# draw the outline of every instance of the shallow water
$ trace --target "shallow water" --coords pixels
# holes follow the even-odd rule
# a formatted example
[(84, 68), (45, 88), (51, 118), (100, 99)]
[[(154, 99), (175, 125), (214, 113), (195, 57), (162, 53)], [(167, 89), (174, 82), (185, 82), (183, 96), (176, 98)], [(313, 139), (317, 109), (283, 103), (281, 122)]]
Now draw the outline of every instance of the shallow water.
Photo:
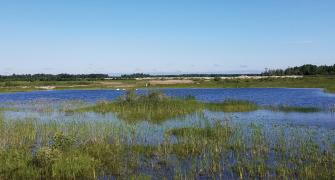
[[(168, 95), (181, 97), (191, 95), (200, 101), (213, 102), (219, 102), (228, 99), (239, 99), (252, 101), (260, 105), (284, 105), (310, 107), (317, 107), (323, 109), (323, 111), (310, 113), (273, 111), (263, 109), (251, 112), (238, 112), (234, 113), (216, 112), (206, 110), (181, 117), (170, 119), (157, 124), (144, 121), (129, 122), (121, 119), (114, 113), (105, 113), (105, 114), (90, 112), (77, 113), (72, 111), (63, 111), (87, 106), (102, 100), (114, 100), (125, 93), (125, 91), (107, 90), (76, 90), (54, 91), (42, 91), (18, 93), (0, 94), (0, 107), (10, 108), (2, 112), (6, 120), (33, 119), (40, 122), (51, 122), (56, 124), (62, 131), (66, 129), (63, 122), (70, 122), (70, 130), (72, 121), (75, 127), (82, 122), (88, 123), (88, 134), (92, 133), (98, 136), (99, 134), (104, 132), (103, 126), (95, 126), (93, 122), (107, 122), (108, 125), (113, 125), (112, 129), (105, 128), (109, 132), (110, 141), (113, 142), (113, 137), (121, 137), (122, 143), (149, 145), (163, 145), (168, 138), (170, 144), (178, 142), (177, 137), (172, 136), (167, 138), (166, 132), (172, 129), (186, 127), (204, 127), (213, 126), (217, 123), (233, 122), (244, 134), (245, 142), (248, 146), (252, 146), (252, 125), (256, 124), (262, 128), (266, 142), (280, 142), (281, 129), (290, 143), (290, 137), (295, 136), (305, 138), (300, 141), (305, 142), (313, 137), (322, 149), (326, 149), (334, 145), (335, 127), (335, 113), (329, 110), (335, 106), (335, 95), (325, 93), (320, 89), (254, 88), (249, 88), (245, 89), (160, 89)], [(179, 163), (181, 169), (186, 172), (191, 170), (194, 165), (190, 160), (183, 160), (179, 162), (173, 154), (168, 160), (173, 165), (164, 167), (158, 170), (154, 167), (144, 166), (139, 169), (140, 172), (157, 177), (161, 175), (165, 175), (169, 177), (173, 177), (174, 171), (170, 169), (175, 167)], [(225, 170), (222, 175), (228, 179), (237, 179), (238, 175), (229, 170)], [(271, 151), (269, 157), (273, 159), (268, 162), (272, 167), (275, 163), (275, 154)], [(229, 162), (232, 164), (236, 163), (234, 157), (230, 157)], [(145, 93), (149, 91), (141, 89), (137, 93)], [(148, 162), (153, 163), (157, 163), (155, 157)], [(207, 179), (199, 174), (198, 179)], [(104, 177), (103, 179), (112, 179), (115, 177)], [(39, 140), (37, 140), (36, 147), (39, 147)], [(197, 161), (202, 162), (199, 156)], [(76, 127), (73, 131), (77, 131)], [(309, 135), (313, 132), (313, 136)], [(197, 167), (201, 165), (196, 164)]]
[[(328, 111), (331, 108), (335, 107), (335, 95), (326, 93), (321, 89), (260, 88), (243, 88), (241, 89), (160, 89), (168, 95), (181, 97), (191, 95), (200, 101), (213, 102), (219, 102), (228, 99), (239, 99), (252, 101), (260, 105), (288, 105), (293, 106), (316, 107), (321, 108), (326, 111), (310, 113), (304, 113), (292, 112), (288, 113), (282, 112), (275, 112), (267, 110), (260, 110), (252, 112), (242, 113), (228, 113), (207, 111), (202, 115), (196, 114), (169, 120), (159, 125), (146, 122), (138, 123), (139, 130), (143, 129), (147, 132), (137, 132), (142, 134), (155, 133), (160, 140), (163, 136), (163, 132), (167, 129), (178, 127), (190, 126), (201, 123), (205, 119), (209, 119), (213, 122), (219, 120), (223, 120), (228, 118), (237, 122), (245, 123), (246, 122), (260, 122), (263, 124), (285, 124), (320, 127), (330, 129), (335, 129), (335, 113)], [(61, 121), (71, 121), (75, 120), (88, 121), (110, 121), (117, 124), (124, 125), (127, 123), (117, 118), (119, 117), (112, 113), (105, 114), (91, 113), (67, 113), (61, 110), (76, 108), (103, 100), (114, 100), (125, 93), (125, 91), (107, 90), (66, 90), (62, 91), (40, 91), (0, 94), (0, 103), (2, 107), (9, 107), (19, 109), (17, 110), (9, 110), (4, 113), (5, 117), (12, 119), (17, 119), (32, 118), (41, 121), (50, 121), (54, 120)], [(145, 93), (149, 90), (141, 89), (137, 93)]]

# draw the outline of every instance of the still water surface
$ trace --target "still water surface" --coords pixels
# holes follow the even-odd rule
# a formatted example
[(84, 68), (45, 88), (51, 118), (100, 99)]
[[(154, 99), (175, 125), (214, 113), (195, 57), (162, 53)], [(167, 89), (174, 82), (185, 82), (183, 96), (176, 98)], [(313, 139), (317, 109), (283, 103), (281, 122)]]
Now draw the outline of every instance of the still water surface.
[[(226, 99), (242, 99), (251, 101), (261, 105), (275, 105), (306, 106), (326, 108), (333, 107), (335, 104), (335, 94), (325, 93), (322, 89), (286, 88), (239, 88), (197, 89), (160, 89), (170, 96), (184, 96), (191, 95), (202, 101), (215, 102), (223, 101)], [(109, 90), (53, 90), (51, 91), (40, 91), (28, 92), (10, 93), (0, 94), (0, 102), (21, 102), (41, 99), (58, 100), (80, 100), (90, 102), (95, 102), (101, 100), (113, 100), (124, 94), (125, 91)], [(137, 91), (142, 94), (148, 91), (148, 90), (142, 89)]]

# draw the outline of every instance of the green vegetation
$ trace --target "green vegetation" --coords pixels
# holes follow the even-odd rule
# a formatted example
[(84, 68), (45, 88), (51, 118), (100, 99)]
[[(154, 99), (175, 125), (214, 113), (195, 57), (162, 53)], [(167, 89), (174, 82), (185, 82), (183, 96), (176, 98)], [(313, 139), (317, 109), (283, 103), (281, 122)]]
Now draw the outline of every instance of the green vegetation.
[[(114, 142), (112, 145), (107, 143), (112, 131), (118, 131), (109, 123), (95, 123), (57, 122), (39, 123), (32, 120), (14, 121), (6, 121), (3, 119), (0, 120), (0, 164), (0, 179), (48, 179), (52, 178), (57, 179), (96, 178), (101, 175), (106, 171), (117, 175), (127, 170), (127, 166), (133, 165), (122, 159), (126, 156), (120, 156), (119, 150), (128, 146)], [(123, 166), (118, 166), (120, 162), (123, 163)], [(132, 157), (136, 158), (135, 152)], [(115, 135), (113, 138), (117, 138)]]
[[(212, 174), (211, 178), (224, 169), (235, 173), (235, 177), (240, 179), (249, 178), (281, 178), (285, 179), (296, 178), (310, 179), (323, 177), (327, 179), (335, 175), (332, 171), (335, 160), (333, 143), (326, 144), (327, 148), (323, 149), (321, 144), (314, 140), (311, 140), (315, 137), (306, 128), (304, 131), (291, 127), (286, 127), (290, 130), (284, 130), (285, 127), (279, 127), (274, 128), (271, 134), (272, 136), (268, 137), (262, 126), (254, 124), (248, 125), (249, 133), (229, 124), (224, 125), (217, 125), (210, 129), (207, 127), (203, 128), (195, 127), (176, 129), (171, 130), (171, 134), (178, 137), (178, 143), (173, 145), (173, 152), (183, 159), (188, 158), (205, 157), (200, 163), (206, 167), (202, 167), (205, 174)], [(286, 137), (285, 132), (293, 136), (287, 135)], [(206, 157), (212, 157), (207, 159)]]
[(135, 91), (128, 91), (126, 95), (119, 98), (118, 100), (109, 102), (107, 101), (100, 102), (95, 105), (73, 110), (66, 110), (73, 112), (78, 112), (115, 113), (120, 118), (129, 122), (147, 121), (156, 123), (160, 123), (164, 121), (198, 112), (202, 112), (206, 109), (211, 111), (224, 112), (248, 112), (255, 111), (259, 109), (265, 109), (274, 111), (289, 112), (319, 112), (321, 109), (310, 107), (275, 106), (267, 106), (263, 107), (251, 102), (242, 100), (229, 100), (219, 103), (206, 103), (195, 100), (193, 97), (179, 98), (175, 98), (169, 97), (160, 92), (153, 92), (143, 95), (137, 95)]
[(182, 88), (324, 88), (327, 90), (334, 92), (335, 86), (335, 76), (306, 76), (302, 78), (275, 78), (271, 77), (260, 79), (221, 79), (220, 81), (208, 80), (195, 80), (195, 84), (187, 84), (163, 85), (151, 86), (154, 87), (159, 87)]
[(107, 113), (112, 112), (117, 114), (119, 118), (132, 122), (141, 121), (146, 120), (152, 122), (159, 123), (163, 121), (178, 117), (183, 116), (197, 112), (201, 112), (206, 109), (213, 111), (232, 112), (245, 112), (254, 111), (260, 108), (255, 104), (249, 101), (235, 100), (227, 100), (222, 103), (205, 103), (195, 100), (194, 97), (179, 98), (175, 98), (169, 97), (164, 94), (160, 92), (152, 92), (145, 95), (137, 95), (135, 91), (128, 91), (126, 95), (113, 102), (100, 102), (95, 105), (75, 110), (77, 112), (88, 112)]
[(137, 121), (146, 120), (158, 123), (168, 119), (174, 118), (203, 110), (202, 104), (193, 98), (187, 98), (183, 99), (167, 97), (163, 93), (157, 92), (152, 92), (146, 95), (137, 95), (135, 91), (128, 91), (128, 93), (114, 102), (101, 102), (95, 105), (90, 107), (84, 108), (77, 110), (80, 112), (85, 112), (90, 111), (102, 113), (114, 112), (122, 119), (129, 121)]
[(150, 84), (150, 80), (94, 80), (66, 81), (0, 81), (0, 92), (10, 92), (27, 91), (51, 89), (56, 89), (60, 90), (67, 89), (104, 89), (127, 88), (125, 89), (134, 88), (145, 88), (147, 84), (151, 88), (224, 88), (294, 88), (324, 88), (328, 92), (335, 92), (335, 76), (306, 76), (302, 78), (277, 78), (271, 77), (260, 79), (218, 79), (218, 78), (211, 80), (197, 79), (193, 79), (193, 83), (165, 84)]
[(321, 109), (313, 107), (302, 107), (286, 106), (272, 106), (268, 107), (265, 107), (265, 109), (268, 109), (273, 111), (290, 112), (298, 112), (307, 113), (320, 112), (321, 110)]
[(4, 111), (15, 111), (18, 109), (14, 108), (0, 107), (0, 113)]
[(335, 87), (330, 87), (326, 89), (326, 91), (331, 93), (335, 93)]
[(254, 111), (258, 109), (259, 107), (255, 104), (251, 102), (247, 101), (239, 100), (227, 100), (222, 103), (206, 103), (206, 108), (212, 111), (216, 111), (231, 112), (245, 112)]
[(280, 76), (287, 75), (335, 75), (335, 64), (333, 65), (328, 66), (326, 65), (318, 66), (309, 64), (305, 64), (305, 65), (288, 68), (284, 70), (280, 69), (274, 70), (268, 70), (265, 72), (261, 74), (269, 76), (274, 75)]
[(22, 120), (8, 120), (0, 115), (0, 179), (86, 179), (138, 177), (147, 178), (163, 178), (190, 179), (194, 178), (265, 179), (277, 178), (282, 179), (334, 179), (335, 155), (334, 130), (322, 131), (320, 136), (316, 129), (281, 125), (266, 127), (261, 124), (237, 124), (227, 120), (219, 122), (213, 125), (184, 127), (167, 130), (165, 135), (160, 144), (147, 145), (139, 143), (149, 137), (135, 136), (133, 132), (137, 126), (131, 125), (124, 127), (119, 127), (107, 121), (97, 121), (93, 122), (81, 121), (58, 121), (40, 122), (28, 119)]
[(26, 74), (20, 75), (12, 74), (14, 75), (2, 76), (0, 74), (0, 81), (8, 82), (13, 81), (31, 81), (29, 82), (38, 81), (73, 81), (92, 80), (100, 80), (110, 77), (106, 74), (75, 74), (77, 75), (69, 74), (60, 74), (56, 75), (48, 74)]

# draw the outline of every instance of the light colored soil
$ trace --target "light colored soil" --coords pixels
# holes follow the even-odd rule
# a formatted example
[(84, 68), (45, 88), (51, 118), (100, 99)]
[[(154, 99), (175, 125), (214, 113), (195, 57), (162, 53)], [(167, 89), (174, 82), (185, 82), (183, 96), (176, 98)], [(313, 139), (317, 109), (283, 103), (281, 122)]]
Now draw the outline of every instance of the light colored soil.
[(136, 86), (136, 84), (134, 83), (128, 84), (130, 83), (118, 82), (114, 82), (108, 81), (110, 82), (102, 82), (100, 83), (106, 87), (117, 88), (131, 88)]
[(39, 86), (34, 88), (40, 89), (51, 90), (57, 88), (54, 86)]
[(126, 83), (120, 82), (114, 82), (109, 81), (105, 82), (99, 82), (103, 85), (107, 85), (110, 86), (108, 85), (113, 86), (119, 85), (123, 85)]
[(195, 82), (192, 80), (152, 80), (148, 82), (152, 85), (164, 85), (179, 84), (191, 84)]

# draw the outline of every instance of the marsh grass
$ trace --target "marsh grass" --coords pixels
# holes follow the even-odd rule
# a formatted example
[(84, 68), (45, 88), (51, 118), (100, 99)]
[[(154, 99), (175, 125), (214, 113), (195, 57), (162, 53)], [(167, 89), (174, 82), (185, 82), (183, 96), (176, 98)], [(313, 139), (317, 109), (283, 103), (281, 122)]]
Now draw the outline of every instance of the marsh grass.
[(331, 130), (319, 132), (315, 129), (281, 125), (268, 127), (261, 124), (238, 124), (227, 120), (212, 124), (208, 123), (204, 126), (196, 125), (189, 127), (181, 127), (167, 130), (161, 143), (154, 145), (147, 145), (139, 143), (139, 139), (147, 137), (136, 137), (133, 133), (135, 126), (119, 127), (108, 121), (97, 121), (93, 122), (81, 121), (60, 121), (40, 122), (32, 119), (18, 120), (8, 120), (0, 115), (0, 179), (88, 179), (137, 177), (154, 178), (190, 178), (265, 179), (277, 178), (284, 179), (331, 179), (335, 177), (335, 144), (333, 139), (335, 132)]
[(221, 103), (206, 103), (205, 106), (208, 110), (214, 111), (233, 112), (248, 112), (257, 110), (260, 107), (256, 104), (248, 101), (240, 100), (227, 100)]
[(126, 95), (120, 98), (114, 102), (100, 102), (93, 106), (76, 110), (82, 112), (87, 112), (89, 111), (101, 113), (106, 113), (111, 112), (116, 113), (119, 118), (132, 122), (140, 121), (144, 120), (152, 122), (157, 123), (170, 119), (175, 118), (193, 113), (198, 112), (203, 110), (203, 105), (199, 102), (192, 98), (183, 98), (185, 99), (166, 97), (163, 93), (157, 92), (151, 92), (145, 95), (138, 95), (133, 91), (129, 91)]
[(10, 108), (4, 107), (0, 107), (0, 112), (7, 111), (16, 111), (19, 109), (15, 108)]
[(107, 101), (99, 102), (95, 105), (75, 110), (75, 112), (88, 112), (107, 113), (111, 112), (116, 113), (119, 118), (132, 122), (143, 121), (143, 120), (158, 123), (171, 119), (176, 118), (197, 112), (201, 112), (206, 109), (213, 111), (236, 112), (244, 112), (253, 111), (258, 109), (257, 105), (251, 102), (238, 100), (228, 100), (222, 103), (204, 103), (196, 100), (194, 97), (188, 96), (184, 98), (180, 98), (168, 97), (164, 93), (160, 92), (150, 92), (147, 94), (142, 95), (138, 95), (133, 91), (128, 91), (126, 95), (121, 97), (115, 101), (109, 102)]
[(311, 113), (318, 112), (322, 111), (322, 109), (314, 107), (306, 107), (290, 106), (286, 106), (283, 105), (279, 106), (268, 106), (263, 108), (273, 111), (284, 112), (294, 112), (307, 113)]
[[(250, 124), (246, 129), (232, 126), (228, 124), (223, 125), (217, 125), (212, 128), (197, 128), (193, 127), (174, 129), (168, 132), (170, 135), (179, 137), (178, 143), (173, 145), (174, 149), (170, 152), (176, 154), (183, 159), (206, 157), (212, 157), (208, 159), (201, 159), (200, 168), (208, 174), (212, 174), (212, 177), (220, 177), (221, 171), (225, 170), (234, 174), (231, 178), (238, 178), (242, 179), (247, 178), (310, 178), (314, 179), (319, 177), (326, 178), (334, 177), (335, 173), (331, 170), (335, 167), (335, 150), (333, 141), (326, 143), (317, 141), (315, 132), (305, 129), (298, 129), (290, 126), (287, 131), (286, 127), (275, 127), (269, 135), (262, 125), (254, 124)], [(332, 133), (327, 136), (331, 139)]]
[[(0, 120), (0, 179), (37, 179), (44, 178), (48, 179), (52, 178), (56, 179), (97, 178), (97, 175), (108, 173), (117, 176), (131, 170), (131, 167), (137, 165), (134, 153), (131, 159), (127, 157), (125, 149), (128, 147), (124, 141), (128, 141), (122, 137), (118, 136), (119, 129), (115, 127), (110, 123), (104, 122), (97, 122), (93, 123), (85, 122), (52, 122), (44, 123), (33, 120), (5, 121), (2, 116)], [(108, 143), (113, 140), (112, 144)]]
[(221, 112), (249, 112), (264, 109), (283, 112), (301, 112), (305, 113), (312, 112), (319, 112), (321, 109), (310, 107), (277, 106), (259, 106), (252, 102), (244, 100), (236, 100), (230, 99), (217, 103), (207, 103), (198, 101), (193, 97), (189, 96), (184, 98), (167, 97), (163, 92), (152, 92), (142, 95), (135, 94), (135, 91), (128, 91), (126, 95), (119, 98), (115, 101), (105, 101), (99, 102), (95, 105), (74, 110), (67, 110), (74, 112), (79, 112), (114, 113), (121, 119), (131, 122), (147, 121), (155, 123), (160, 123), (170, 119), (178, 118), (187, 115), (206, 110)]

